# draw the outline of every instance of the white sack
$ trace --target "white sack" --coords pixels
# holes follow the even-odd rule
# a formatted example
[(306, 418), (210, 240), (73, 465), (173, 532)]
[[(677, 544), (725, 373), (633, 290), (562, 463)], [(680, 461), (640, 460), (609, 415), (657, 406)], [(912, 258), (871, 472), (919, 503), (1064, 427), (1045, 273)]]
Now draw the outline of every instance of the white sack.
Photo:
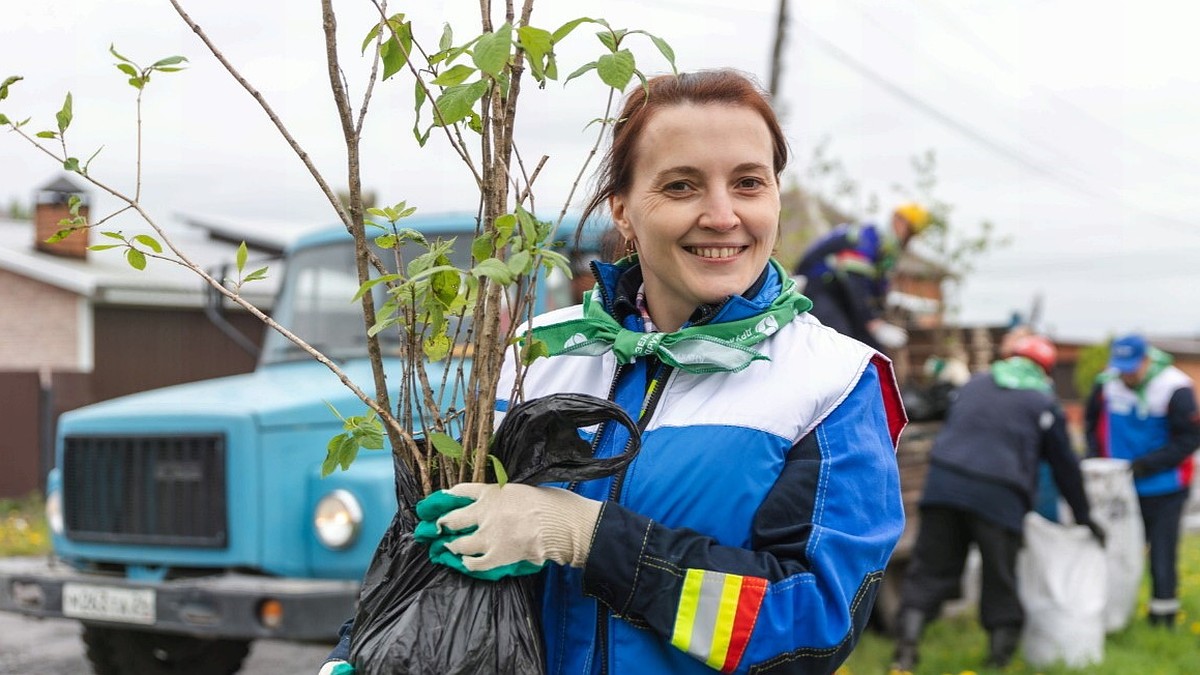
[(1144, 542), (1144, 529), (1129, 463), (1125, 460), (1105, 458), (1086, 458), (1080, 463), (1093, 520), (1106, 532), (1107, 590), (1106, 605), (1104, 615), (1106, 632), (1112, 633), (1124, 629), (1133, 618), (1145, 565)]
[(1025, 660), (1034, 667), (1045, 667), (1058, 662), (1077, 668), (1102, 662), (1105, 636), (1104, 622), (1106, 575), (1105, 554), (1086, 527), (1058, 525), (1047, 520), (1035, 512), (1030, 512), (1024, 520), (1024, 547), (1018, 557), (1017, 571), (1018, 593), (1026, 615), (1022, 638)]

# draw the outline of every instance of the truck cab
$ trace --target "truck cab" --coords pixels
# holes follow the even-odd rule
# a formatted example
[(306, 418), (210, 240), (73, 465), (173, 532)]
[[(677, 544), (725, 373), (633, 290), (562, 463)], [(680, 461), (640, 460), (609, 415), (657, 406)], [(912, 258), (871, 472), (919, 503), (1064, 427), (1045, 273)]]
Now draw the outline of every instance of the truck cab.
[[(48, 478), (47, 499), (55, 555), (48, 561), (0, 561), (0, 609), (36, 616), (72, 618), (81, 621), (89, 659), (98, 675), (122, 673), (235, 673), (256, 638), (333, 642), (344, 619), (352, 615), (361, 577), (396, 508), (390, 451), (363, 452), (349, 469), (320, 477), (328, 441), (343, 430), (330, 406), (347, 415), (361, 414), (364, 406), (329, 369), (275, 331), (268, 331), (255, 372), (174, 386), (105, 401), (63, 414), (56, 435), (56, 464)], [(319, 350), (361, 386), (372, 381), (360, 306), (351, 300), (358, 288), (353, 241), (341, 226), (301, 236), (285, 254), (285, 271), (273, 318)], [(471, 214), (408, 218), (401, 223), (432, 238), (459, 237), (457, 266), (466, 268), (475, 226)], [(566, 279), (541, 280), (538, 312), (565, 301)], [(395, 356), (395, 336), (384, 333), (382, 351)], [(429, 365), (439, 375), (443, 363)]]

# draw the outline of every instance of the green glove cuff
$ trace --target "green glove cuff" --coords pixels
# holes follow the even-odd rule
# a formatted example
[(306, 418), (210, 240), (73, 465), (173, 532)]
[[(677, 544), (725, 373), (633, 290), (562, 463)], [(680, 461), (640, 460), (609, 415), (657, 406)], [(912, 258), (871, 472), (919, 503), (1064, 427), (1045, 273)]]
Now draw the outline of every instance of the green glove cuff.
[(336, 665), (332, 671), (331, 675), (354, 675), (355, 669), (350, 663), (342, 663), (337, 665)]
[(484, 571), (472, 571), (467, 569), (462, 562), (462, 557), (446, 548), (446, 544), (464, 535), (474, 532), (477, 528), (473, 527), (460, 531), (440, 531), (436, 522), (438, 518), (453, 510), (474, 503), (472, 499), (449, 494), (438, 490), (416, 504), (416, 512), (420, 520), (413, 532), (414, 540), (429, 545), (429, 556), (431, 561), (454, 569), (465, 575), (482, 580), (495, 581), (508, 576), (521, 576), (539, 573), (546, 564), (537, 564), (527, 561), (522, 561)]

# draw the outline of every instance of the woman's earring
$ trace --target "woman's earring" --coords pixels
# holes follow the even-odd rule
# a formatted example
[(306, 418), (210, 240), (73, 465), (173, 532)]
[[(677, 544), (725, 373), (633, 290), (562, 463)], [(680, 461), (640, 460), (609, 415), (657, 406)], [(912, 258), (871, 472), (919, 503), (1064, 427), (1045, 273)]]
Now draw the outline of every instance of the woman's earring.
[(624, 246), (623, 257), (628, 258), (632, 256), (637, 253), (636, 244), (635, 240), (625, 239), (624, 242)]

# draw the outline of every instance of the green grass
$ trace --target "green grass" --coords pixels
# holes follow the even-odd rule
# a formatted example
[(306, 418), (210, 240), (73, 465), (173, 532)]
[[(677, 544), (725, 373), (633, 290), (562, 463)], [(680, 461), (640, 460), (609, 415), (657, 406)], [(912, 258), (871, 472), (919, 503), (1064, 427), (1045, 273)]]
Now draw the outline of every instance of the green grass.
[(43, 502), (40, 496), (32, 495), (21, 500), (0, 499), (0, 557), (27, 555), (39, 555), (48, 553), (50, 549), (50, 537), (43, 510)]
[[(1180, 552), (1180, 596), (1182, 607), (1176, 629), (1172, 631), (1151, 628), (1146, 622), (1148, 587), (1148, 579), (1143, 582), (1135, 617), (1125, 629), (1107, 636), (1103, 662), (1083, 669), (1073, 669), (1064, 667), (1034, 668), (1024, 662), (1019, 649), (1017, 658), (1005, 669), (985, 668), (987, 638), (974, 613), (933, 622), (926, 631), (920, 646), (921, 660), (913, 675), (982, 675), (986, 674), (1057, 675), (1113, 675), (1135, 673), (1139, 675), (1180, 675), (1200, 672), (1200, 534), (1193, 533), (1184, 537)], [(869, 631), (837, 675), (875, 675), (888, 673), (893, 647), (891, 638)]]

